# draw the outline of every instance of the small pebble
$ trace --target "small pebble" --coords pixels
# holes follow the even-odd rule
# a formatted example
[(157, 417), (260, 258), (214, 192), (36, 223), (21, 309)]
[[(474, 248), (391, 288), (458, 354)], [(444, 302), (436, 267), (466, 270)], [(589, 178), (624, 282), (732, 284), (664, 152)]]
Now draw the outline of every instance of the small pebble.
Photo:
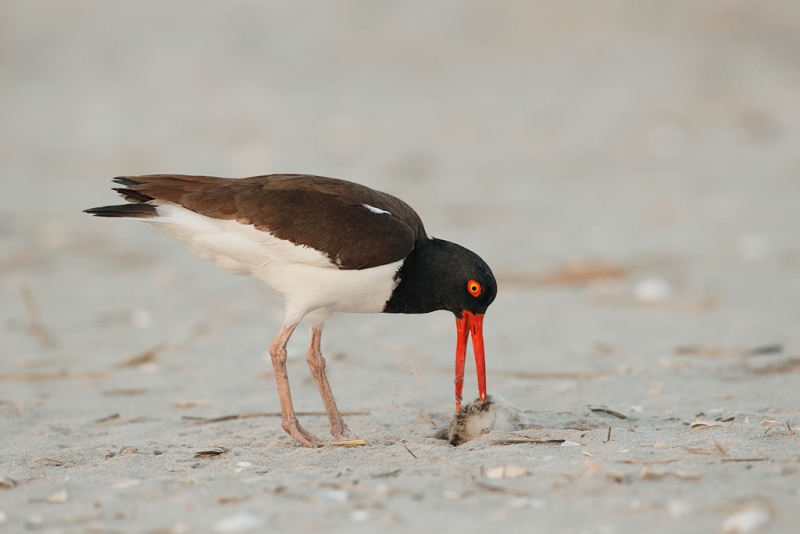
[(664, 301), (670, 296), (671, 292), (670, 284), (666, 280), (659, 278), (649, 278), (639, 281), (634, 288), (634, 296), (637, 301), (645, 303), (652, 303)]
[(505, 465), (488, 469), (486, 472), (486, 477), (490, 479), (497, 479), (516, 478), (529, 475), (530, 473), (527, 469), (513, 465)]
[(753, 531), (769, 523), (771, 519), (770, 513), (764, 508), (760, 506), (749, 506), (730, 516), (724, 521), (720, 527), (720, 534), (745, 534)]
[(350, 518), (355, 522), (363, 522), (367, 521), (370, 517), (370, 513), (365, 510), (355, 510), (350, 513)]
[(262, 520), (258, 517), (252, 514), (242, 511), (232, 515), (221, 519), (214, 523), (213, 527), (215, 532), (226, 534), (232, 534), (254, 530), (262, 525)]

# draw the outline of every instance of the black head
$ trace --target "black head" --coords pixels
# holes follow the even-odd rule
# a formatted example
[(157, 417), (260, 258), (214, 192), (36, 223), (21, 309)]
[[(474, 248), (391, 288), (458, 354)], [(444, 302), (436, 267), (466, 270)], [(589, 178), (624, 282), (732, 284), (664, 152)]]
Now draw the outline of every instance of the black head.
[(384, 312), (393, 313), (426, 313), (438, 310), (449, 310), (459, 318), (465, 310), (475, 314), (483, 314), (496, 297), (497, 289), (496, 281), (489, 266), (475, 253), (455, 243), (437, 239), (429, 239), (421, 246), (416, 247), (405, 261), (397, 276), (399, 283), (385, 307)]
[(467, 249), (455, 244), (445, 242), (449, 261), (447, 287), (441, 287), (444, 291), (442, 297), (444, 301), (444, 307), (458, 316), (467, 311), (477, 315), (484, 314), (488, 307), (495, 299), (497, 292), (497, 284), (491, 269), (478, 255)]

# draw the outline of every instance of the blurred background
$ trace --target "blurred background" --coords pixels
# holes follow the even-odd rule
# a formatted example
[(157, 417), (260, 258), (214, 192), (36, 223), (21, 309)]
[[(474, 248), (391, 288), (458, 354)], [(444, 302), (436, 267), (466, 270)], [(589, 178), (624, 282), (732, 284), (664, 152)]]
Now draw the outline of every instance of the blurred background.
[[(80, 210), (117, 201), (108, 180), (120, 174), (177, 173), (238, 177), (282, 172), (319, 174), (353, 180), (400, 196), (419, 211), (430, 234), (471, 247), (492, 265), (501, 282), (494, 323), (486, 319), (495, 368), (563, 366), (570, 358), (593, 353), (592, 342), (628, 345), (645, 351), (669, 351), (677, 342), (797, 343), (800, 248), (800, 5), (795, 1), (438, 1), (77, 1), (4, 0), (0, 5), (0, 323), (7, 365), (93, 366), (86, 354), (119, 353), (166, 339), (201, 339), (225, 325), (208, 357), (242, 338), (241, 357), (267, 345), (281, 318), (280, 304), (253, 294), (259, 286), (195, 261), (178, 245), (142, 223), (91, 219)], [(329, 352), (363, 340), (364, 350), (382, 350), (370, 333), (400, 331), (392, 343), (434, 352), (441, 365), (451, 366), (452, 317), (343, 319), (326, 337)], [(52, 343), (35, 331), (40, 321)]]
[[(775, 517), (774, 533), (797, 530), (796, 441), (800, 337), (800, 3), (796, 0), (379, 0), (171, 0), (0, 0), (0, 438), (0, 488), (12, 488), (0, 498), (0, 523), (55, 531), (191, 532), (189, 521), (227, 533), (218, 521), (241, 506), (279, 530), (331, 532), (337, 517), (343, 533), (374, 514), (361, 530), (424, 531), (465, 528), (512, 514), (502, 528), (579, 532), (711, 532), (743, 502), (758, 503), (759, 525)], [(447, 449), (430, 436), (452, 416), (455, 331), (452, 315), (336, 315), (327, 322), (322, 345), (339, 408), (370, 415), (347, 417), (347, 424), (370, 445), (350, 453), (299, 450), (272, 416), (199, 426), (183, 418), (276, 412), (279, 408), (267, 347), (282, 322), (282, 302), (252, 278), (234, 276), (193, 258), (181, 245), (141, 222), (91, 218), (81, 210), (118, 202), (111, 177), (151, 173), (203, 174), (236, 177), (275, 173), (309, 173), (348, 179), (394, 194), (418, 210), (430, 235), (466, 245), (484, 258), (498, 277), (500, 291), (485, 320), (488, 391), (527, 411), (536, 424), (575, 441), (614, 423), (614, 441), (594, 460), (631, 473), (628, 485), (609, 480), (583, 455), (541, 448)], [(615, 462), (617, 448), (632, 442), (632, 454), (681, 453), (688, 475), (655, 483)], [(289, 343), (289, 373), (296, 410), (317, 412), (322, 406), (304, 357), (309, 334), (299, 330)], [(535, 470), (520, 492), (475, 487), (478, 468), (512, 460)], [(699, 418), (733, 421), (717, 433), (688, 433), (689, 422)], [(191, 453), (224, 444), (232, 450), (227, 460), (197, 460)], [(626, 421), (587, 412), (587, 404), (604, 404), (630, 415)], [(726, 450), (762, 464), (721, 464), (710, 455)], [(325, 417), (302, 417), (307, 430), (327, 437)], [(467, 362), (465, 401), (477, 393), (472, 362)]]

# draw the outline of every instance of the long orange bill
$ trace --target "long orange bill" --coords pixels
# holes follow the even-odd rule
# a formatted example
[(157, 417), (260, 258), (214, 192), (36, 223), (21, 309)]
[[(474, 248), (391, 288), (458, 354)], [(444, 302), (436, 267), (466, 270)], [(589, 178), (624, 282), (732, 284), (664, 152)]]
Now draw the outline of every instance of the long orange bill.
[(483, 331), (482, 333), (484, 314), (473, 314), (465, 310), (460, 318), (456, 317), (457, 337), (455, 372), (456, 411), (460, 410), (462, 398), (467, 340), (471, 331), (473, 349), (475, 357), (479, 395), (480, 401), (485, 401), (487, 397), (486, 392), (486, 376)]

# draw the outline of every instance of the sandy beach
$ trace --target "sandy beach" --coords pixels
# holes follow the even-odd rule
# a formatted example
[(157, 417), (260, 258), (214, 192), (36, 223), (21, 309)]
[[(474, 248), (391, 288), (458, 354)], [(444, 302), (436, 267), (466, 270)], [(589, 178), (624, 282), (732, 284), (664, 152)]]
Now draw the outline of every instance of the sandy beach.
[[(540, 532), (573, 534), (798, 532), (800, 508), (800, 3), (789, 1), (562, 2), (177, 2), (11, 1), (0, 6), (0, 532), (92, 533), (317, 532)], [(452, 315), (336, 315), (326, 323), (322, 345), (333, 390), (348, 424), (364, 446), (303, 448), (282, 431), (268, 345), (282, 323), (281, 299), (254, 279), (235, 276), (192, 257), (182, 246), (143, 222), (89, 218), (82, 209), (113, 203), (112, 176), (171, 172), (239, 177), (282, 172), (318, 174), (356, 181), (400, 197), (418, 210), (429, 234), (465, 245), (488, 261), (500, 289), (485, 318), (488, 391), (523, 412), (524, 430), (494, 431), (456, 448), (433, 436), (452, 419), (455, 327)], [(308, 330), (302, 327), (290, 341), (288, 369), (296, 410), (308, 431), (329, 438), (320, 397), (305, 361)], [(467, 361), (466, 398), (478, 395), (473, 363)]]

